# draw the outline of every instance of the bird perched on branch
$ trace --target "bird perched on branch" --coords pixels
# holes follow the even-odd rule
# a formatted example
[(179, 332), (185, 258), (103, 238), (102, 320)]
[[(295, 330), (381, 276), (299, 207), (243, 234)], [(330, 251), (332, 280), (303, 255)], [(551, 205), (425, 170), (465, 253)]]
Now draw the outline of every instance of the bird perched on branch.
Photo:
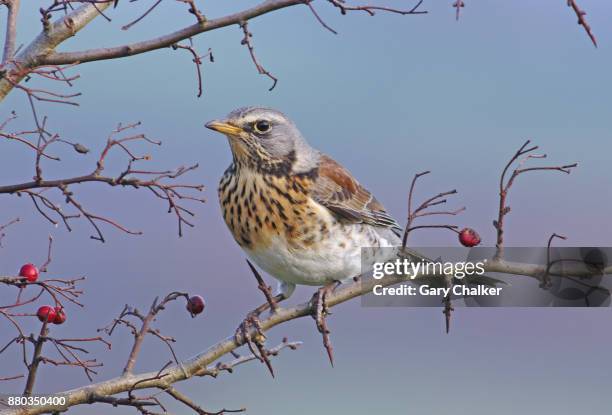
[[(236, 241), (254, 263), (280, 281), (277, 300), (288, 298), (294, 291), (296, 284), (322, 286), (317, 298), (325, 311), (325, 295), (335, 283), (361, 274), (361, 247), (390, 247), (400, 245), (399, 233), (402, 229), (372, 194), (357, 181), (348, 170), (330, 157), (311, 147), (291, 120), (281, 112), (266, 108), (249, 107), (238, 109), (230, 113), (226, 119), (211, 121), (205, 126), (227, 136), (234, 160), (221, 178), (218, 192), (224, 219)], [(317, 319), (319, 330), (326, 330), (321, 321)]]

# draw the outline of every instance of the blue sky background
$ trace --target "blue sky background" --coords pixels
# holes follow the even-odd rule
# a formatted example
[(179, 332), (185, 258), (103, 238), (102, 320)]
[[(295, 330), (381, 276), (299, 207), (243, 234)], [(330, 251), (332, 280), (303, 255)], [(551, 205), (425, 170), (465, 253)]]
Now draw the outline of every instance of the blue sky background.
[[(570, 237), (565, 245), (610, 245), (610, 189), (612, 36), (612, 5), (597, 0), (580, 1), (600, 43), (595, 50), (564, 0), (534, 2), (468, 1), (457, 24), (449, 1), (425, 1), (429, 15), (415, 16), (340, 14), (322, 2), (314, 2), (322, 17), (341, 34), (335, 36), (321, 28), (306, 7), (295, 7), (258, 18), (249, 24), (260, 62), (280, 79), (276, 89), (269, 93), (270, 80), (257, 74), (241, 41), (240, 28), (229, 27), (197, 37), (194, 43), (201, 53), (212, 47), (216, 62), (204, 65), (204, 97), (197, 99), (194, 67), (187, 53), (168, 49), (120, 60), (90, 63), (78, 68), (79, 108), (51, 105), (39, 106), (55, 130), (98, 151), (104, 145), (107, 133), (119, 122), (142, 121), (144, 132), (165, 142), (150, 165), (170, 167), (197, 162), (202, 166), (190, 179), (206, 184), (207, 205), (196, 206), (196, 226), (178, 240), (174, 219), (151, 194), (89, 185), (74, 188), (83, 204), (146, 234), (136, 238), (105, 227), (106, 245), (88, 239), (88, 225), (79, 222), (72, 233), (55, 229), (34, 213), (28, 200), (5, 195), (0, 222), (19, 215), (24, 222), (10, 231), (0, 254), (0, 274), (15, 273), (23, 262), (43, 262), (48, 233), (57, 239), (52, 275), (68, 276), (86, 274), (86, 310), (68, 307), (69, 322), (56, 330), (59, 337), (92, 335), (115, 316), (126, 302), (145, 309), (155, 296), (179, 289), (204, 295), (208, 305), (205, 315), (191, 321), (178, 303), (159, 318), (160, 327), (180, 340), (175, 348), (181, 357), (187, 358), (233, 332), (245, 313), (262, 301), (239, 249), (221, 221), (215, 185), (231, 158), (225, 139), (203, 128), (203, 123), (244, 105), (265, 105), (281, 109), (293, 118), (311, 144), (345, 164), (402, 222), (410, 178), (420, 170), (434, 171), (419, 184), (419, 198), (456, 187), (460, 193), (450, 206), (468, 206), (455, 223), (478, 229), (486, 245), (495, 243), (491, 222), (496, 214), (498, 174), (509, 156), (529, 137), (549, 155), (549, 163), (579, 162), (581, 167), (569, 176), (556, 173), (521, 176), (509, 197), (513, 210), (507, 219), (506, 243), (516, 246), (541, 246), (553, 231)], [(517, 413), (594, 414), (609, 412), (612, 377), (607, 353), (612, 336), (612, 314), (609, 309), (457, 309), (450, 335), (443, 334), (443, 317), (438, 309), (371, 309), (355, 301), (338, 307), (329, 321), (338, 365), (330, 368), (312, 319), (303, 319), (271, 331), (270, 344), (285, 337), (306, 342), (300, 351), (285, 353), (274, 361), (278, 379), (271, 379), (262, 365), (254, 363), (216, 380), (200, 379), (178, 386), (209, 409), (247, 407), (250, 413), (402, 413), (513, 414)], [(182, 5), (167, 2), (127, 33), (119, 29), (150, 5), (124, 2), (110, 14), (112, 23), (99, 20), (61, 47), (61, 51), (112, 45), (149, 38), (193, 22)], [(26, 181), (33, 175), (33, 155), (14, 142), (1, 145), (2, 184)], [(95, 346), (91, 352), (106, 363), (96, 381), (117, 375), (130, 348), (129, 335), (116, 333), (111, 353)], [(45, 163), (48, 178), (87, 173), (95, 163), (95, 153), (82, 157), (58, 147), (63, 163)], [(78, 370), (43, 368), (38, 392), (48, 393), (84, 384), (86, 379)], [(137, 369), (156, 370), (166, 361), (164, 346), (149, 338)], [(455, 234), (425, 230), (412, 236), (412, 245), (455, 246)], [(18, 41), (27, 42), (40, 30), (37, 9), (24, 4)], [(15, 126), (32, 126), (26, 99), (17, 91), (1, 104), (2, 115), (14, 109), (22, 116)], [(200, 3), (201, 10), (210, 17), (225, 15), (255, 2), (216, 2)], [(13, 373), (20, 367), (14, 355), (0, 355), (1, 372)], [(312, 289), (299, 289), (291, 301), (303, 301), (311, 296)], [(73, 413), (107, 413), (108, 407), (84, 407)], [(1, 385), (2, 392), (19, 392), (18, 381)], [(13, 293), (2, 289), (0, 304), (12, 300)], [(386, 4), (409, 7), (411, 3), (395, 1)], [(169, 406), (178, 413), (189, 413), (185, 408)]]

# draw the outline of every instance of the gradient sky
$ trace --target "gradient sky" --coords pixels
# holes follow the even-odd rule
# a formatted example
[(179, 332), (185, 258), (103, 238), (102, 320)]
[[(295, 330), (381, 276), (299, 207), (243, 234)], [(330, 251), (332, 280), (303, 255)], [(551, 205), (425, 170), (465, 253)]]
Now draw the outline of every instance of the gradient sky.
[[(226, 140), (203, 127), (203, 123), (244, 105), (265, 105), (281, 109), (293, 118), (309, 142), (347, 166), (402, 223), (409, 181), (417, 171), (433, 170), (419, 185), (417, 198), (457, 187), (459, 193), (449, 206), (468, 206), (455, 223), (478, 229), (486, 245), (495, 243), (491, 221), (496, 214), (498, 174), (510, 155), (528, 138), (540, 145), (552, 164), (578, 161), (581, 167), (568, 176), (554, 172), (520, 177), (512, 190), (506, 235), (509, 246), (538, 246), (554, 231), (570, 237), (563, 245), (611, 245), (609, 156), (611, 152), (612, 5), (602, 1), (580, 0), (601, 46), (595, 50), (564, 0), (533, 2), (468, 1), (457, 24), (449, 1), (425, 1), (429, 15), (416, 16), (340, 14), (322, 2), (314, 2), (322, 17), (340, 33), (337, 37), (323, 29), (303, 6), (260, 17), (250, 24), (259, 61), (280, 79), (276, 89), (269, 93), (270, 80), (257, 74), (241, 41), (242, 31), (232, 26), (194, 39), (201, 54), (211, 47), (217, 60), (204, 64), (204, 96), (197, 100), (194, 65), (185, 51), (163, 50), (127, 59), (86, 64), (79, 68), (80, 108), (52, 105), (39, 106), (41, 113), (49, 115), (51, 128), (92, 148), (94, 154), (79, 157), (70, 150), (57, 148), (63, 162), (44, 164), (49, 177), (88, 173), (109, 131), (118, 122), (142, 121), (144, 132), (165, 142), (161, 149), (154, 149), (152, 166), (172, 167), (197, 161), (201, 166), (188, 180), (205, 183), (208, 203), (197, 207), (196, 227), (178, 240), (174, 219), (151, 194), (89, 185), (74, 188), (83, 204), (145, 234), (137, 238), (105, 227), (106, 245), (90, 240), (86, 223), (75, 224), (73, 233), (55, 229), (34, 213), (28, 200), (5, 195), (0, 223), (19, 215), (24, 222), (10, 231), (0, 254), (0, 274), (15, 273), (23, 262), (43, 262), (48, 233), (56, 238), (53, 276), (87, 275), (85, 310), (68, 307), (69, 321), (55, 332), (66, 337), (93, 335), (128, 303), (145, 309), (154, 297), (177, 289), (201, 294), (208, 300), (206, 314), (192, 321), (177, 303), (158, 319), (165, 333), (178, 338), (177, 353), (185, 359), (233, 332), (244, 315), (262, 300), (239, 250), (221, 219), (216, 194), (216, 182), (231, 159)], [(368, 413), (544, 414), (609, 413), (612, 377), (607, 354), (612, 337), (612, 314), (609, 309), (457, 309), (450, 335), (444, 335), (440, 309), (363, 308), (357, 300), (337, 308), (329, 321), (338, 364), (330, 368), (312, 319), (303, 319), (271, 331), (270, 345), (285, 336), (306, 343), (299, 351), (284, 353), (273, 362), (278, 376), (274, 381), (261, 364), (253, 363), (215, 380), (199, 379), (178, 387), (210, 409), (247, 407), (252, 414)], [(124, 1), (110, 14), (114, 22), (97, 21), (60, 49), (65, 50), (114, 45), (152, 37), (192, 22), (183, 5), (165, 2), (140, 24), (126, 32), (119, 30), (151, 3), (138, 6)], [(32, 175), (33, 155), (16, 143), (4, 143), (0, 155), (3, 184), (27, 181)], [(91, 352), (106, 363), (96, 380), (117, 376), (129, 349), (129, 335), (117, 332), (111, 353), (95, 346)], [(86, 383), (79, 371), (44, 367), (38, 392), (49, 393)], [(149, 338), (137, 370), (157, 370), (166, 360), (164, 346)], [(423, 231), (412, 236), (412, 245), (455, 246), (455, 235), (441, 231)], [(15, 127), (32, 127), (27, 101), (15, 92), (2, 105), (0, 114), (15, 109), (21, 116)], [(200, 2), (204, 13), (214, 18), (255, 2), (216, 2)], [(22, 15), (19, 42), (28, 42), (39, 30), (38, 14), (33, 8)], [(0, 356), (1, 371), (12, 374), (20, 367), (13, 354)], [(73, 413), (107, 414), (109, 407), (77, 408)], [(313, 289), (299, 289), (292, 301), (305, 301)], [(20, 383), (1, 384), (0, 392), (18, 392)], [(0, 304), (11, 300), (14, 293), (0, 290)], [(169, 405), (177, 413), (189, 413), (186, 409)], [(402, 0), (385, 4), (406, 5)], [(2, 321), (0, 333), (9, 327)]]

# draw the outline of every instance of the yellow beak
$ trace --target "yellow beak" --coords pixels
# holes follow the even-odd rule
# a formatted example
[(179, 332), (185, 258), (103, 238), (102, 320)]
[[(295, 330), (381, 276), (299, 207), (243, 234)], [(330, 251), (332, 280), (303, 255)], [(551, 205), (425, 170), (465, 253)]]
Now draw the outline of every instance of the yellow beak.
[(213, 120), (205, 124), (205, 128), (206, 127), (210, 129), (227, 135), (234, 136), (239, 136), (243, 132), (242, 128), (235, 126), (224, 121)]

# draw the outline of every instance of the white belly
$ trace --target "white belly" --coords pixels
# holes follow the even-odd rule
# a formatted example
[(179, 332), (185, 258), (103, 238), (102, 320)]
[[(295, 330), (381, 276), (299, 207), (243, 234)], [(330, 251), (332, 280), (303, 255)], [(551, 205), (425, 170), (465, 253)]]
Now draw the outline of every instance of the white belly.
[[(272, 243), (264, 249), (254, 250), (245, 250), (249, 256), (258, 266), (277, 279), (291, 284), (310, 285), (324, 285), (333, 281), (340, 281), (362, 274), (362, 248), (372, 247), (376, 248), (398, 246), (399, 239), (389, 230), (373, 228), (367, 225), (355, 224), (343, 224), (335, 223), (332, 228), (330, 235), (322, 241), (306, 248), (297, 249), (289, 245), (283, 236), (273, 238)], [(384, 250), (385, 258), (376, 257), (376, 260), (386, 260), (390, 250)]]

